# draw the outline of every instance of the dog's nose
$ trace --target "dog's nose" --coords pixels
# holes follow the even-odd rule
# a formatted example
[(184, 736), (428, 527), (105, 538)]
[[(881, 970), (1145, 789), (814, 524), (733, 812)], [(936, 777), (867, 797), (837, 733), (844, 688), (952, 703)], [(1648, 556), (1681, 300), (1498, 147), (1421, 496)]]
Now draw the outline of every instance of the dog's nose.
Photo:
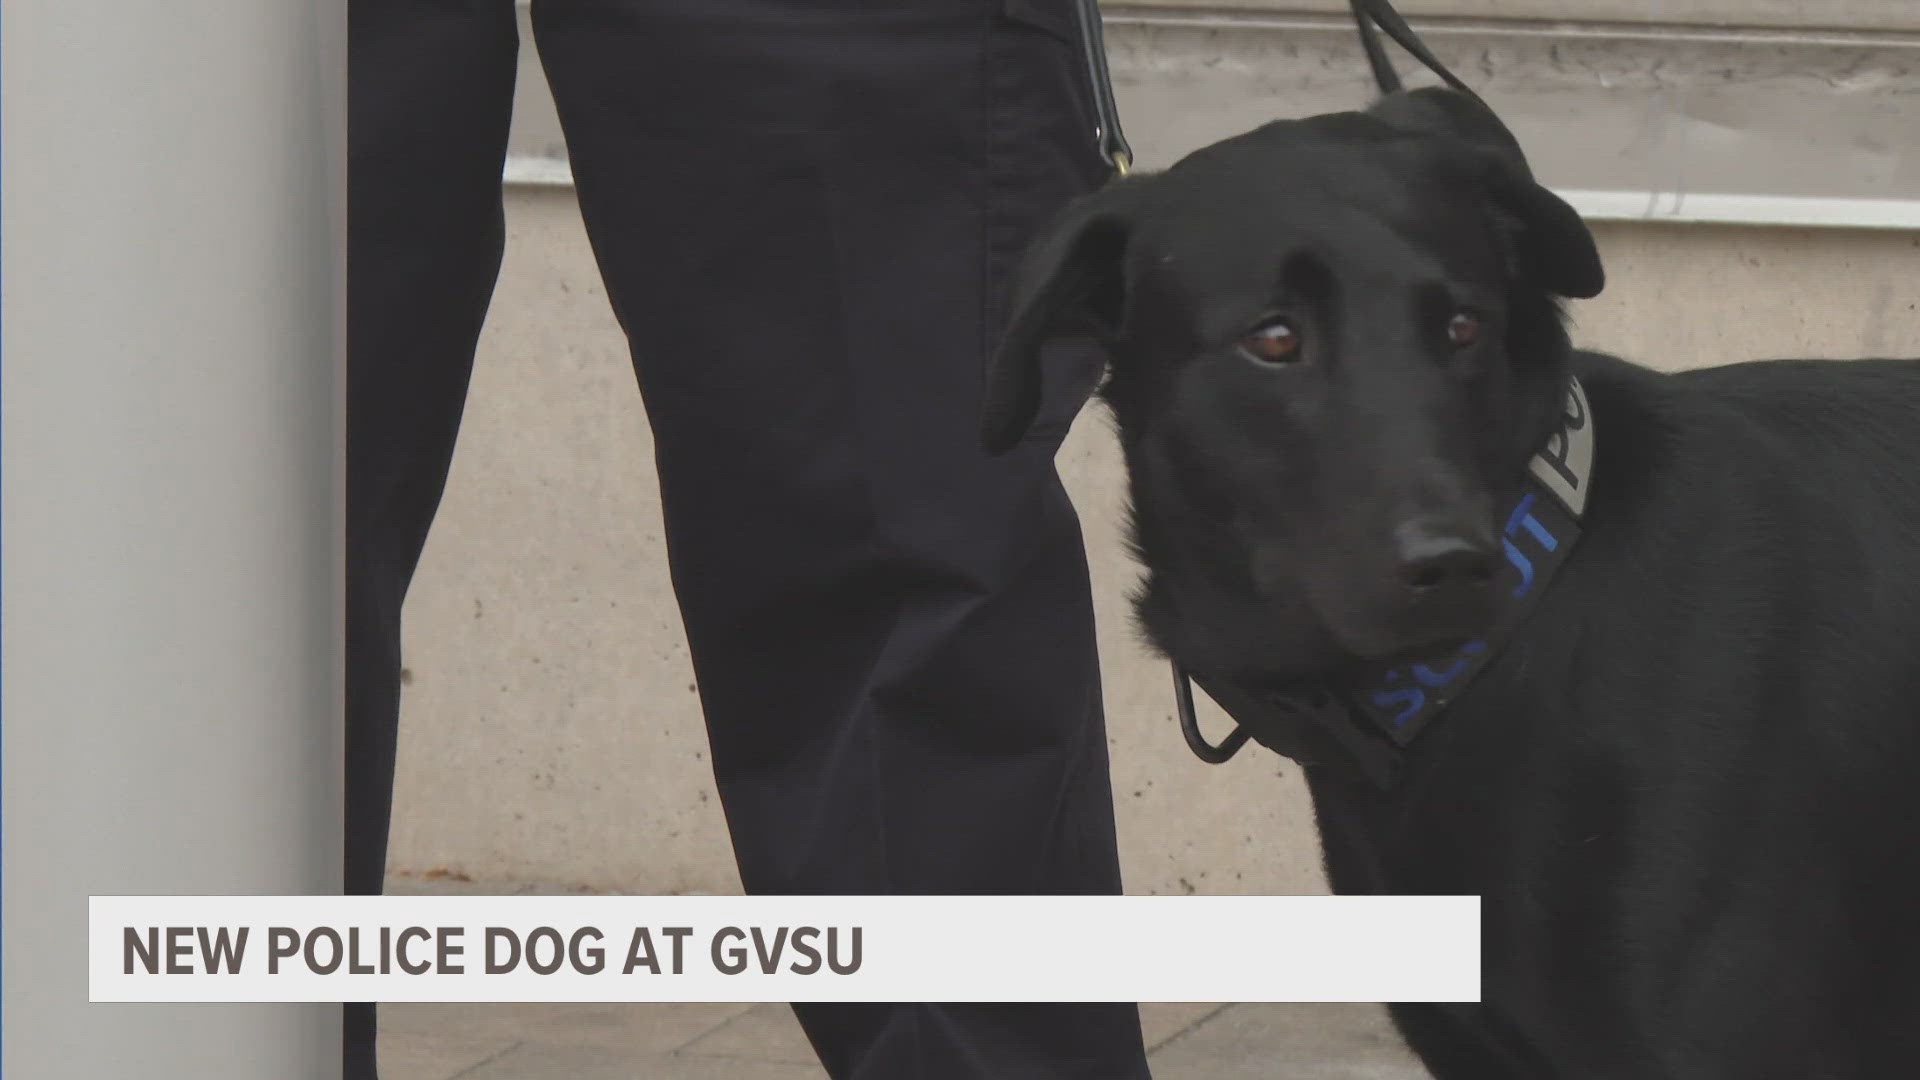
[(1423, 596), (1442, 593), (1478, 592), (1491, 584), (1497, 564), (1491, 543), (1473, 537), (1465, 530), (1413, 525), (1400, 529), (1398, 573), (1403, 584), (1416, 595)]

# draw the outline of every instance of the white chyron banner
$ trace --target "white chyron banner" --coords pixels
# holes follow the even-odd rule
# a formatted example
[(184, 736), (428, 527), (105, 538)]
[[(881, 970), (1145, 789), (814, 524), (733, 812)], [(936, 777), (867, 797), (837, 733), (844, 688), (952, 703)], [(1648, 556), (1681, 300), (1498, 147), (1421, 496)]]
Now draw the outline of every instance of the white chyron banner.
[(1470, 1002), (1480, 994), (1480, 900), (1476, 897), (1239, 896), (1001, 897), (169, 897), (93, 897), (90, 906), (90, 998), (96, 1002), (338, 1002), (342, 1001), (713, 1002), (937, 1001), (942, 1002)]

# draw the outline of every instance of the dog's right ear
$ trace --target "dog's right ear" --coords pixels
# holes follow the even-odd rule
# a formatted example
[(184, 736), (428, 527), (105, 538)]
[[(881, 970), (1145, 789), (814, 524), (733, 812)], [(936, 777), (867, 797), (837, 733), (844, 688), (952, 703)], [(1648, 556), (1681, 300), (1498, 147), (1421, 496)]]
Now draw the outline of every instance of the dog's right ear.
[(1026, 435), (1040, 409), (1043, 383), (1042, 358), (1046, 343), (1063, 335), (1086, 331), (1109, 343), (1121, 334), (1127, 301), (1126, 253), (1147, 177), (1120, 179), (1070, 205), (1053, 228), (1030, 248), (1016, 278), (1008, 326), (988, 368), (981, 422), (982, 444), (996, 456), (1015, 447)]

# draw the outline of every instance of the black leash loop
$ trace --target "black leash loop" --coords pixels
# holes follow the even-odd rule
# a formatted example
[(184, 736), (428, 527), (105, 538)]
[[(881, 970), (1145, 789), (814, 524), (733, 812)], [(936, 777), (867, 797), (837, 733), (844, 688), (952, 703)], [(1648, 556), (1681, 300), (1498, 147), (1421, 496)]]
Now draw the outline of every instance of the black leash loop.
[(1122, 131), (1117, 104), (1114, 97), (1104, 41), (1103, 24), (1097, 0), (1076, 0), (1076, 15), (1086, 60), (1098, 126), (1095, 134), (1100, 153), (1117, 175), (1124, 176), (1130, 172), (1133, 161), (1132, 150)]
[(1191, 751), (1201, 760), (1210, 764), (1219, 764), (1231, 759), (1249, 740), (1251, 736), (1247, 728), (1236, 722), (1234, 730), (1216, 745), (1209, 742), (1199, 728), (1191, 681), (1185, 670), (1176, 662), (1172, 666), (1178, 715), (1182, 733)]
[(1481, 101), (1478, 94), (1459, 78), (1436, 57), (1388, 0), (1351, 0), (1350, 5), (1368, 62), (1380, 90), (1385, 93), (1399, 92), (1404, 86), (1380, 39), (1381, 31), (1435, 73), (1451, 88), (1477, 101)]

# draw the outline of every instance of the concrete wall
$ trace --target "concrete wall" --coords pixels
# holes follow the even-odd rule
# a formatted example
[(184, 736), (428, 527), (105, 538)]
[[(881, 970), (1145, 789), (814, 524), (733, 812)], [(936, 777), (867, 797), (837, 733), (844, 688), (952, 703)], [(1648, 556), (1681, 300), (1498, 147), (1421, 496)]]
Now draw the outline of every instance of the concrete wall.
[[(1753, 0), (1411, 0), (1403, 5), (1435, 52), (1491, 101), (1522, 141), (1539, 176), (1588, 215), (1610, 220), (1920, 226), (1920, 36), (1920, 5), (1907, 0), (1835, 0), (1814, 4)], [(1281, 117), (1357, 107), (1374, 91), (1344, 0), (1242, 0), (1232, 8), (1176, 3), (1102, 5), (1116, 98), (1142, 168), (1161, 167), (1197, 146)], [(508, 172), (529, 179), (566, 177), (566, 151), (534, 49), (522, 52)], [(1416, 63), (1395, 50), (1396, 65), (1411, 82), (1429, 80)], [(1494, 11), (1503, 18), (1452, 17)]]
[[(486, 881), (527, 880), (632, 892), (733, 891), (738, 886), (711, 782), (688, 662), (664, 567), (648, 434), (621, 337), (609, 313), (569, 191), (517, 189), (510, 195), (510, 249), (479, 361), (450, 489), (408, 608), (408, 673), (392, 864), (402, 874), (455, 873)], [(1920, 234), (1610, 224), (1599, 230), (1614, 282), (1605, 296), (1575, 309), (1577, 339), (1666, 367), (1768, 356), (1920, 355)], [(1293, 892), (1323, 888), (1297, 768), (1266, 753), (1248, 753), (1225, 767), (1205, 767), (1188, 756), (1172, 723), (1166, 671), (1131, 639), (1121, 598), (1134, 573), (1120, 548), (1116, 516), (1120, 477), (1104, 416), (1088, 411), (1060, 457), (1086, 524), (1096, 577), (1123, 857), (1131, 891)]]

